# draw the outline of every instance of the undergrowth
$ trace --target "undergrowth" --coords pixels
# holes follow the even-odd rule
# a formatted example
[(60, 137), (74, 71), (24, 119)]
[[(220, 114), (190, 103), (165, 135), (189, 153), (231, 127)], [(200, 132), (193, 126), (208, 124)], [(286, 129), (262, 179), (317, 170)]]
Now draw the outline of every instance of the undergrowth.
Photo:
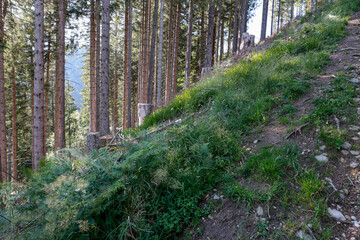
[[(156, 111), (148, 117), (140, 128), (127, 132), (136, 139), (117, 152), (108, 152), (104, 149), (86, 155), (70, 150), (58, 157), (50, 157), (43, 161), (43, 167), (24, 184), (10, 184), (1, 186), (0, 236), (21, 239), (111, 239), (174, 239), (187, 225), (198, 223), (199, 219), (209, 213), (209, 208), (202, 207), (200, 203), (206, 193), (224, 179), (225, 172), (242, 158), (241, 139), (253, 127), (268, 120), (269, 110), (276, 106), (290, 104), (310, 88), (308, 80), (317, 75), (329, 61), (329, 54), (346, 34), (346, 16), (360, 8), (359, 0), (341, 0), (328, 6), (318, 15), (306, 15), (300, 31), (296, 31), (288, 38), (275, 41), (270, 49), (262, 53), (256, 53), (225, 72), (203, 81), (195, 87), (184, 92), (175, 98), (170, 105)], [(251, 157), (242, 170), (244, 177), (256, 177), (268, 182), (272, 187), (250, 191), (233, 183), (232, 195), (249, 202), (269, 201), (280, 194), (292, 193), (290, 189), (284, 182), (293, 171), (301, 190), (297, 193), (298, 198), (308, 203), (311, 210), (318, 211), (324, 208), (311, 204), (317, 197), (321, 198), (321, 187), (318, 183), (318, 176), (297, 169), (297, 151), (293, 146), (278, 150), (265, 150), (258, 156)], [(166, 120), (191, 114), (196, 113), (180, 125), (147, 137), (143, 132)], [(324, 106), (323, 110), (313, 113), (312, 120), (317, 121), (324, 119), (322, 112), (341, 111), (343, 100), (336, 101), (336, 109), (332, 108), (333, 104), (319, 100), (317, 104)], [(284, 115), (293, 113), (294, 109), (284, 107)], [(339, 85), (339, 87), (351, 94), (354, 89)]]

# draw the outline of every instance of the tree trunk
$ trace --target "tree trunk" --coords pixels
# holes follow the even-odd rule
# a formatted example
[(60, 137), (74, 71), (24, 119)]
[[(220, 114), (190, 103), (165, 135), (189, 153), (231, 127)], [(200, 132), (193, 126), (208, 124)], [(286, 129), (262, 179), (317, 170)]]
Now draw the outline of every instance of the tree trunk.
[(217, 31), (217, 35), (216, 39), (217, 37), (216, 44), (216, 53), (215, 62), (218, 63), (219, 59), (219, 52), (220, 48), (219, 50), (220, 43), (221, 27), (222, 16), (221, 14), (222, 10), (222, 6), (220, 2), (220, 4), (218, 14), (218, 18)]
[[(59, 86), (60, 82), (59, 77), (59, 53), (58, 55), (59, 47), (59, 34), (57, 34), (56, 39), (56, 49), (57, 55), (56, 53), (55, 68), (55, 79), (56, 77), (55, 84), (55, 107), (54, 130), (54, 134), (55, 140), (54, 138), (55, 147), (55, 151), (59, 150), (59, 100)], [(59, 14), (57, 9), (57, 16), (58, 16), (56, 20), (56, 29), (59, 29)], [(58, 4), (57, 0), (54, 0), (55, 4)]]
[(211, 69), (212, 55), (213, 38), (214, 32), (214, 17), (215, 11), (214, 0), (210, 0), (209, 7), (208, 24), (207, 37), (206, 50), (205, 59), (205, 63), (204, 67), (208, 69), (205, 70), (208, 71), (210, 67)]
[(205, 61), (206, 43), (206, 39), (205, 22), (205, 12), (202, 8), (201, 13), (201, 28), (200, 33), (201, 31), (200, 42), (200, 69), (202, 69), (205, 65)]
[(161, 0), (160, 15), (160, 19), (159, 38), (159, 45), (158, 66), (158, 70), (157, 89), (157, 105), (159, 108), (162, 104), (162, 61), (163, 42), (163, 23), (164, 15), (163, 11), (164, 7), (164, 0)]
[(225, 21), (224, 18), (221, 22), (221, 28), (220, 33), (221, 31), (220, 36), (221, 34), (220, 39), (220, 63), (223, 59), (224, 51), (224, 27)]
[(271, 33), (269, 34), (273, 35), (274, 21), (274, 16), (275, 4), (275, 0), (272, 0), (272, 9), (271, 24)]
[(96, 60), (95, 58), (96, 64), (95, 87), (95, 120), (96, 132), (100, 132), (100, 84), (101, 78), (100, 80), (101, 74), (101, 33), (100, 35), (101, 29), (101, 17), (100, 13), (101, 9), (101, 0), (96, 0), (96, 47), (95, 45), (96, 51)]
[[(6, 176), (7, 168), (6, 163), (7, 161), (6, 156), (7, 158), (6, 133), (6, 124), (5, 113), (6, 109), (5, 94), (5, 88), (4, 65), (4, 55), (3, 53), (4, 49), (4, 45), (1, 44), (0, 49), (0, 165), (1, 169), (0, 176), (0, 182), (6, 182)], [(0, 0), (0, 39), (3, 39), (4, 35), (4, 23), (3, 18), (4, 20), (3, 11), (3, 2), (4, 1)]]
[(131, 78), (132, 70), (131, 72), (132, 60), (132, 10), (132, 0), (129, 0), (129, 14), (128, 41), (128, 60), (127, 65), (128, 63), (127, 70), (128, 71), (127, 76), (128, 80), (127, 81), (127, 122), (127, 128), (130, 128), (132, 124), (131, 119), (131, 82), (132, 76)]
[(96, 70), (95, 60), (96, 56), (96, 33), (95, 12), (95, 0), (91, 0), (90, 31), (90, 132), (96, 132), (96, 96), (95, 98), (96, 92), (96, 88), (95, 86), (96, 84), (95, 80)]
[[(247, 32), (248, 10), (248, 0), (243, 0), (242, 9), (241, 19), (240, 36), (239, 45), (242, 41), (242, 37), (243, 33)], [(238, 50), (240, 50), (239, 48)]]
[(280, 29), (280, 25), (281, 13), (281, 1), (283, 0), (279, 0), (278, 11), (277, 27), (277, 31), (278, 33)]
[(154, 70), (155, 54), (156, 36), (157, 30), (158, 10), (158, 5), (159, 1), (157, 0), (155, 0), (155, 6), (153, 12), (153, 23), (152, 28), (151, 45), (151, 49), (149, 66), (148, 85), (147, 97), (147, 101), (145, 101), (149, 104), (152, 104), (152, 100), (153, 88), (152, 90), (153, 84)]
[(110, 45), (109, 41), (110, 19), (110, 0), (103, 0), (102, 13), (102, 34), (101, 57), (101, 89), (100, 112), (100, 135), (105, 136), (110, 134), (109, 110), (109, 51)]
[(114, 84), (113, 109), (113, 119), (112, 117), (113, 123), (113, 128), (112, 128), (114, 136), (117, 132), (118, 120), (118, 78), (117, 55), (117, 50), (115, 50), (115, 65), (114, 80)]
[(12, 69), (12, 96), (13, 100), (12, 109), (12, 119), (13, 139), (13, 174), (14, 182), (17, 182), (18, 177), (17, 170), (17, 125), (16, 98), (16, 82), (15, 67), (13, 62)]
[(291, 1), (291, 10), (290, 19), (291, 21), (294, 17), (294, 2), (296, 1), (292, 0)]
[(171, 95), (171, 81), (172, 73), (171, 75), (172, 65), (172, 57), (173, 35), (173, 31), (172, 33), (173, 27), (173, 0), (170, 0), (170, 7), (169, 22), (169, 26), (168, 45), (168, 52), (167, 61), (168, 61), (167, 65), (167, 69), (166, 88), (165, 101), (166, 105), (168, 105), (170, 101)]
[(35, 0), (35, 40), (34, 69), (34, 129), (33, 136), (34, 150), (33, 165), (33, 169), (39, 169), (39, 161), (44, 155), (44, 140), (43, 136), (44, 126), (43, 124), (44, 110), (44, 51), (44, 5), (43, 0)]
[(66, 4), (65, 0), (59, 0), (59, 121), (59, 149), (62, 149), (66, 147), (65, 138), (65, 28), (66, 8)]
[(50, 55), (51, 48), (50, 39), (51, 39), (49, 35), (48, 47), (47, 58), (46, 81), (45, 86), (45, 97), (44, 102), (45, 100), (44, 106), (45, 110), (44, 108), (44, 154), (46, 157), (46, 149), (47, 131), (47, 127), (48, 113), (49, 97), (50, 79), (50, 66), (51, 62)]
[(227, 57), (230, 57), (231, 53), (231, 38), (232, 40), (231, 35), (232, 30), (231, 27), (231, 18), (229, 18), (228, 29), (228, 35), (227, 42), (228, 46), (227, 51)]
[(185, 89), (187, 89), (190, 87), (191, 71), (191, 65), (192, 45), (192, 41), (193, 21), (193, 1), (195, 0), (191, 0), (189, 1), (188, 20), (188, 26), (187, 41), (186, 60), (185, 79)]
[(268, 2), (269, 4), (268, 0), (263, 0), (263, 6), (262, 21), (261, 34), (260, 41), (264, 40), (266, 37), (267, 20), (268, 14)]
[[(233, 39), (233, 46), (232, 53), (236, 55), (238, 43), (238, 29), (239, 13), (239, 1), (237, 0), (235, 0), (235, 6), (234, 27), (233, 32), (234, 30)], [(230, 35), (230, 31), (229, 29), (229, 33)]]
[[(129, 13), (129, 8), (127, 3), (125, 1), (125, 28), (124, 55), (124, 83), (123, 110), (123, 129), (124, 131), (127, 127), (127, 83), (128, 79), (127, 76), (128, 72), (127, 69), (128, 63), (127, 65), (128, 57), (128, 38), (129, 30), (128, 32), (129, 25), (129, 21), (128, 23), (129, 17), (128, 19)], [(140, 57), (139, 62), (140, 62), (141, 58), (142, 57)], [(141, 52), (140, 51), (140, 55), (141, 56)]]
[(174, 52), (173, 69), (172, 88), (172, 97), (170, 98), (174, 98), (176, 96), (177, 92), (177, 83), (178, 65), (178, 59), (179, 45), (179, 41), (180, 35), (179, 37), (180, 32), (181, 8), (181, 4), (178, 4), (177, 17), (176, 23), (175, 42)]

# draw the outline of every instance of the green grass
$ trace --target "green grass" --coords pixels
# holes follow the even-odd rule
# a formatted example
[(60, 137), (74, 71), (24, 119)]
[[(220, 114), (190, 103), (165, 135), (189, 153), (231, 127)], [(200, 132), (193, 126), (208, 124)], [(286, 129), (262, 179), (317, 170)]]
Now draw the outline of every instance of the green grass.
[[(110, 153), (103, 149), (87, 155), (72, 151), (60, 158), (50, 157), (45, 161), (43, 167), (29, 179), (25, 186), (5, 185), (1, 187), (1, 214), (10, 219), (11, 223), (0, 218), (0, 236), (6, 235), (20, 239), (73, 239), (122, 239), (126, 238), (145, 239), (173, 239), (189, 225), (196, 225), (200, 218), (209, 214), (209, 207), (202, 207), (201, 203), (206, 193), (226, 178), (227, 174), (242, 158), (242, 138), (253, 128), (267, 121), (271, 110), (276, 106), (285, 109), (283, 114), (290, 115), (296, 110), (288, 106), (310, 88), (308, 80), (316, 76), (329, 61), (329, 55), (339, 41), (345, 36), (346, 16), (359, 8), (359, 0), (342, 0), (326, 7), (321, 15), (309, 15), (304, 18), (305, 23), (300, 32), (294, 31), (290, 38), (277, 40), (269, 50), (259, 53), (218, 75), (204, 80), (195, 87), (184, 92), (175, 98), (169, 106), (158, 110), (148, 117), (140, 128), (130, 130), (126, 133), (138, 138), (136, 143), (129, 143), (119, 152)], [(315, 198), (321, 200), (321, 192), (316, 188), (317, 180), (313, 175), (306, 175), (299, 166), (298, 151), (293, 145), (278, 149), (265, 149), (258, 155), (249, 157), (240, 172), (249, 180), (264, 181), (271, 186), (264, 190), (253, 191), (236, 182), (229, 185), (228, 194), (237, 199), (252, 204), (258, 201), (270, 201), (286, 194), (288, 205), (293, 204), (296, 197), (302, 201), (310, 201)], [(332, 114), (347, 114), (342, 107), (354, 96), (354, 88), (339, 76), (336, 91), (326, 93), (330, 98), (326, 100), (318, 99), (315, 103), (317, 108), (310, 117), (311, 121), (324, 121)], [(150, 136), (145, 136), (144, 131), (155, 127), (163, 121), (185, 116), (196, 113), (180, 125)], [(287, 182), (290, 172), (301, 190), (293, 197), (287, 194), (293, 192)], [(323, 205), (314, 204), (311, 208), (322, 214)], [(260, 225), (259, 236), (265, 236)]]

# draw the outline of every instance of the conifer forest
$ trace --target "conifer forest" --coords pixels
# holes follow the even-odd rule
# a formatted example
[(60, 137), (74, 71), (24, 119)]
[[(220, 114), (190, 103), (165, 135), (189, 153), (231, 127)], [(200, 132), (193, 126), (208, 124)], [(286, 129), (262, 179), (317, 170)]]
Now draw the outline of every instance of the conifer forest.
[(360, 0), (41, 0), (0, 0), (0, 239), (273, 239), (360, 239), (360, 106)]

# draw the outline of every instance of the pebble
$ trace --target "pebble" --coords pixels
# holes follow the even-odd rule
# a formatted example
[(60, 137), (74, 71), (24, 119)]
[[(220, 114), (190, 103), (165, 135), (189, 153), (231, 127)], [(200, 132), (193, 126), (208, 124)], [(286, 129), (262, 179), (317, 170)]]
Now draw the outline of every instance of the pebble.
[(360, 83), (360, 80), (355, 78), (352, 78), (350, 81), (350, 82), (355, 83)]
[(346, 219), (344, 215), (339, 211), (335, 209), (328, 208), (328, 212), (330, 216), (339, 221), (346, 221)]
[(344, 142), (341, 147), (344, 149), (348, 149), (346, 150), (351, 149), (352, 145), (348, 142)]
[(309, 235), (305, 233), (301, 230), (300, 229), (297, 233), (296, 231), (296, 235), (295, 233), (296, 237), (298, 237), (300, 239), (308, 240), (312, 240), (312, 239)]
[(349, 151), (345, 150), (343, 150), (340, 152), (344, 155), (348, 155), (349, 153)]
[(329, 158), (323, 155), (317, 155), (319, 156), (315, 156), (315, 159), (319, 162), (323, 163), (327, 163), (329, 160), (327, 159)]
[(356, 221), (355, 220), (354, 225), (355, 227), (360, 228), (360, 222)]
[(360, 155), (359, 151), (350, 151), (350, 152), (353, 156), (357, 156)]
[(264, 212), (262, 207), (261, 206), (258, 206), (257, 210), (256, 208), (256, 214), (259, 216), (263, 216)]
[(327, 146), (324, 145), (320, 146), (319, 150), (320, 149), (322, 151), (323, 151), (327, 148), (325, 147)]
[(350, 165), (350, 167), (354, 169), (358, 167), (359, 165), (359, 163), (355, 162), (351, 162)]
[(351, 216), (351, 219), (354, 221), (356, 221), (356, 217), (355, 216)]
[(219, 200), (221, 198), (217, 195), (214, 195), (213, 199), (215, 200)]
[(254, 142), (252, 143), (256, 144), (260, 141), (258, 140), (254, 140)]

